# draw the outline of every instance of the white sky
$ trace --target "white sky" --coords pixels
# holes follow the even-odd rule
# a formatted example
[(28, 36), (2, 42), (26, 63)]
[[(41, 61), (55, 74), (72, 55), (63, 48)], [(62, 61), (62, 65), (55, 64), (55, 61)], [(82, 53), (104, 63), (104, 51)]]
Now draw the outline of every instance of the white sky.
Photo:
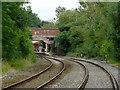
[(38, 15), (38, 16), (41, 20), (45, 20), (50, 21), (55, 17), (56, 19), (55, 13), (56, 15), (55, 11), (57, 6), (58, 7), (59, 6), (64, 7), (68, 10), (69, 9), (75, 8), (74, 9), (78, 7), (79, 5), (78, 0), (29, 0), (31, 4), (30, 5), (32, 9), (33, 13), (39, 14)]

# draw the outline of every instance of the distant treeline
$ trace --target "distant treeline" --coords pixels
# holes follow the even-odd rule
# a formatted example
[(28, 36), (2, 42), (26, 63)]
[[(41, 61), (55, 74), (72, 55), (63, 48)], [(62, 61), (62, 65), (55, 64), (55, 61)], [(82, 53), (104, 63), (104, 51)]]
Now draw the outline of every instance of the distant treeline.
[(58, 18), (56, 26), (61, 30), (61, 33), (59, 34), (57, 39), (59, 43), (60, 48), (66, 53), (66, 55), (78, 57), (82, 57), (99, 58), (103, 59), (105, 55), (108, 55), (108, 59), (119, 60), (120, 60), (120, 2), (106, 2), (108, 3), (94, 2), (88, 3), (84, 2), (80, 2), (80, 7), (74, 10), (75, 9), (70, 10), (66, 10), (64, 7), (60, 7), (56, 8), (57, 18)]

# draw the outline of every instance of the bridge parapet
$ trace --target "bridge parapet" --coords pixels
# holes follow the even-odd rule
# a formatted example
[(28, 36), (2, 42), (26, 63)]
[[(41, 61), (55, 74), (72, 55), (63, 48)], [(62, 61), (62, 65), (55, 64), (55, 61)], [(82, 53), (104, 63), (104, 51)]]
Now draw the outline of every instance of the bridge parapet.
[(39, 37), (55, 37), (59, 34), (60, 30), (58, 29), (47, 29), (37, 28), (33, 28), (31, 29), (34, 37), (36, 36)]

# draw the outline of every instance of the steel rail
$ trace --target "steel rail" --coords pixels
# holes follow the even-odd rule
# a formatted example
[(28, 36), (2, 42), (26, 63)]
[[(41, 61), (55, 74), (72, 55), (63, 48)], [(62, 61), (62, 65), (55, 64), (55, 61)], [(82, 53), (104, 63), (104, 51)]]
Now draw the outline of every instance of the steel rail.
[(113, 87), (114, 90), (119, 90), (119, 86), (116, 80), (112, 74), (103, 67), (95, 63), (88, 61), (83, 60), (76, 58), (69, 58), (75, 60), (79, 61), (77, 60), (81, 61), (93, 64), (94, 65), (99, 67), (105, 71), (108, 75), (112, 83)]
[(43, 70), (29, 77), (18, 82), (12, 84), (6, 87), (2, 88), (2, 90), (5, 90), (13, 87), (24, 82), (34, 78), (34, 77), (38, 76), (43, 73), (50, 69), (53, 65), (53, 64), (50, 60), (46, 59), (46, 60), (50, 62), (50, 65), (46, 68)]
[[(85, 74), (78, 88), (80, 90), (84, 89), (88, 81), (89, 77), (89, 72), (85, 65), (83, 65), (83, 64), (79, 62), (74, 60), (73, 62), (75, 62), (79, 64), (84, 68), (85, 72)], [(71, 61), (72, 61), (72, 60), (71, 59)]]
[[(83, 64), (79, 62), (74, 60), (75, 61), (71, 60), (73, 62), (75, 62), (81, 65), (84, 69), (85, 70), (85, 74), (78, 88), (79, 90), (84, 89), (84, 88), (87, 83), (89, 76), (89, 72), (85, 65), (83, 65)], [(51, 59), (57, 59), (54, 57), (48, 57)]]
[(58, 73), (52, 78), (46, 82), (39, 86), (35, 89), (33, 90), (38, 90), (42, 88), (46, 85), (54, 80), (60, 75), (61, 75), (64, 70), (65, 70), (65, 66), (64, 62), (61, 61), (57, 59), (48, 57), (47, 58), (57, 61), (61, 62), (63, 66), (61, 71)]

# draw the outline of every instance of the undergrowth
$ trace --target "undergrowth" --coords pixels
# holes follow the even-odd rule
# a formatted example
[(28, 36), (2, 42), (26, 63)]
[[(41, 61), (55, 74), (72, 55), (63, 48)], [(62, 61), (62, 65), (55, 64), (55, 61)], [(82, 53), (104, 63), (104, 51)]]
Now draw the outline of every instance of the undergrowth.
[[(91, 57), (87, 56), (82, 56), (78, 53), (76, 53), (68, 52), (66, 56), (71, 57), (82, 58), (89, 59), (93, 59)], [(110, 61), (106, 63), (112, 64), (116, 64), (114, 65), (120, 66), (120, 61), (113, 59), (109, 59), (108, 61)], [(96, 57), (94, 58), (98, 59), (103, 60), (105, 59), (102, 57), (98, 57), (100, 58)]]
[(120, 61), (116, 60), (108, 60), (111, 61), (107, 63), (118, 65), (116, 66), (120, 66)]
[(30, 56), (25, 59), (9, 60), (10, 61), (4, 60), (2, 60), (2, 72), (11, 72), (11, 70), (14, 71), (23, 69), (30, 66), (37, 61), (36, 58), (34, 58)]

